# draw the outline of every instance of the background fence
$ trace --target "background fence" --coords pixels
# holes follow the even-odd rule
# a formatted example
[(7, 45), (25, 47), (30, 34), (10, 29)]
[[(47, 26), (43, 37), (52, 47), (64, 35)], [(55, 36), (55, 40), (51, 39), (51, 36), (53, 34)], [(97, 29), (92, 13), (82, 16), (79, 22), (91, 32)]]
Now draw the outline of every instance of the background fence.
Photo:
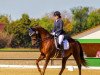
[[(39, 55), (40, 52), (36, 51), (35, 52), (31, 50), (24, 51), (22, 50), (18, 51), (20, 50), (17, 50), (13, 51), (15, 50), (11, 51), (5, 51), (1, 50), (0, 53), (0, 64), (26, 64), (31, 65), (29, 64), (33, 65), (31, 64), (35, 65), (35, 61), (38, 59)], [(62, 60), (61, 62), (62, 58), (51, 58), (49, 62), (49, 65), (61, 65), (61, 64)], [(72, 62), (73, 63), (71, 64), (75, 63), (73, 58), (72, 57), (68, 59), (69, 64), (71, 65), (70, 63)], [(45, 59), (43, 59), (40, 63), (41, 65), (44, 64)], [(74, 64), (74, 65), (75, 65), (76, 64)]]
[[(40, 52), (36, 51), (35, 52), (32, 50), (24, 50), (26, 51), (22, 50), (17, 50), (13, 51), (15, 50), (11, 51), (12, 50), (8, 51), (5, 51), (1, 50), (0, 53), (0, 64), (14, 65), (12, 64), (17, 65), (36, 65), (35, 61), (37, 60), (40, 54)], [(91, 57), (93, 58), (85, 58), (87, 61), (89, 66), (100, 66), (100, 58), (95, 58)], [(51, 58), (49, 64), (50, 65), (61, 65), (62, 61), (61, 62), (62, 58)], [(72, 55), (68, 60), (67, 62), (67, 66), (68, 65), (76, 66), (76, 63)], [(41, 62), (40, 60), (40, 65), (43, 65), (45, 61), (45, 60), (44, 58)]]

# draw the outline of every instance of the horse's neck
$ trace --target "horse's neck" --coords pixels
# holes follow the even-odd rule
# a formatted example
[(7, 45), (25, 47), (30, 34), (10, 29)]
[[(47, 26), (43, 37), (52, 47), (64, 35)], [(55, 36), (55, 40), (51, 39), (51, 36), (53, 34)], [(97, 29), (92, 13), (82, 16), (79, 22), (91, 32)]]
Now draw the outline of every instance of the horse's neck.
[(38, 31), (40, 35), (42, 40), (45, 38), (46, 38), (51, 35), (47, 32), (43, 30), (38, 29)]
[(51, 35), (47, 34), (40, 33), (42, 41), (43, 39), (44, 41), (44, 39), (49, 37)]

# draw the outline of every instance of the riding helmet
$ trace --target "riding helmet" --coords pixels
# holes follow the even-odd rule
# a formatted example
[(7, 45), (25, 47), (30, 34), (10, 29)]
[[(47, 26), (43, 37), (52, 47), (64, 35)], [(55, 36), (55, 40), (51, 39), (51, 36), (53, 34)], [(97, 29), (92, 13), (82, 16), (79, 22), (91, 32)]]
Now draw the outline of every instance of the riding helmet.
[(61, 18), (61, 13), (59, 11), (55, 11), (54, 14), (54, 16), (59, 16), (57, 17)]

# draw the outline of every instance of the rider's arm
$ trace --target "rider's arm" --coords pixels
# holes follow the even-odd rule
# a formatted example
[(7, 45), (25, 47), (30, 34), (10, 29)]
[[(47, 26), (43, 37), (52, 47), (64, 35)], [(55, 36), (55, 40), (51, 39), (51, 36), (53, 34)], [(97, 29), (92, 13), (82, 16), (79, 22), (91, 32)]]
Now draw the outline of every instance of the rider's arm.
[(51, 31), (54, 32), (56, 31), (56, 26), (54, 21), (54, 29)]
[(59, 26), (57, 27), (59, 27), (55, 32), (55, 33), (59, 32), (63, 30), (63, 21), (61, 19), (58, 24)]
[(56, 28), (55, 23), (54, 21), (54, 28), (51, 33), (53, 35), (55, 35)]

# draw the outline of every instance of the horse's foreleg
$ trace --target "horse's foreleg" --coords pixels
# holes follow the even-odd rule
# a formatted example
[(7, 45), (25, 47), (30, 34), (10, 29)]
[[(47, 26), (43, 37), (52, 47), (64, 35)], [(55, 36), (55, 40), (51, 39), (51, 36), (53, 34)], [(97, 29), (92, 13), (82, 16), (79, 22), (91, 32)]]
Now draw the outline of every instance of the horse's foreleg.
[(45, 63), (43, 69), (42, 75), (46, 74), (45, 73), (45, 71), (49, 62), (50, 58), (51, 57), (47, 57), (45, 61)]
[(40, 56), (36, 61), (36, 63), (38, 70), (40, 73), (42, 75), (41, 69), (40, 69), (39, 65), (39, 61), (43, 60), (45, 57), (45, 56), (41, 54)]

